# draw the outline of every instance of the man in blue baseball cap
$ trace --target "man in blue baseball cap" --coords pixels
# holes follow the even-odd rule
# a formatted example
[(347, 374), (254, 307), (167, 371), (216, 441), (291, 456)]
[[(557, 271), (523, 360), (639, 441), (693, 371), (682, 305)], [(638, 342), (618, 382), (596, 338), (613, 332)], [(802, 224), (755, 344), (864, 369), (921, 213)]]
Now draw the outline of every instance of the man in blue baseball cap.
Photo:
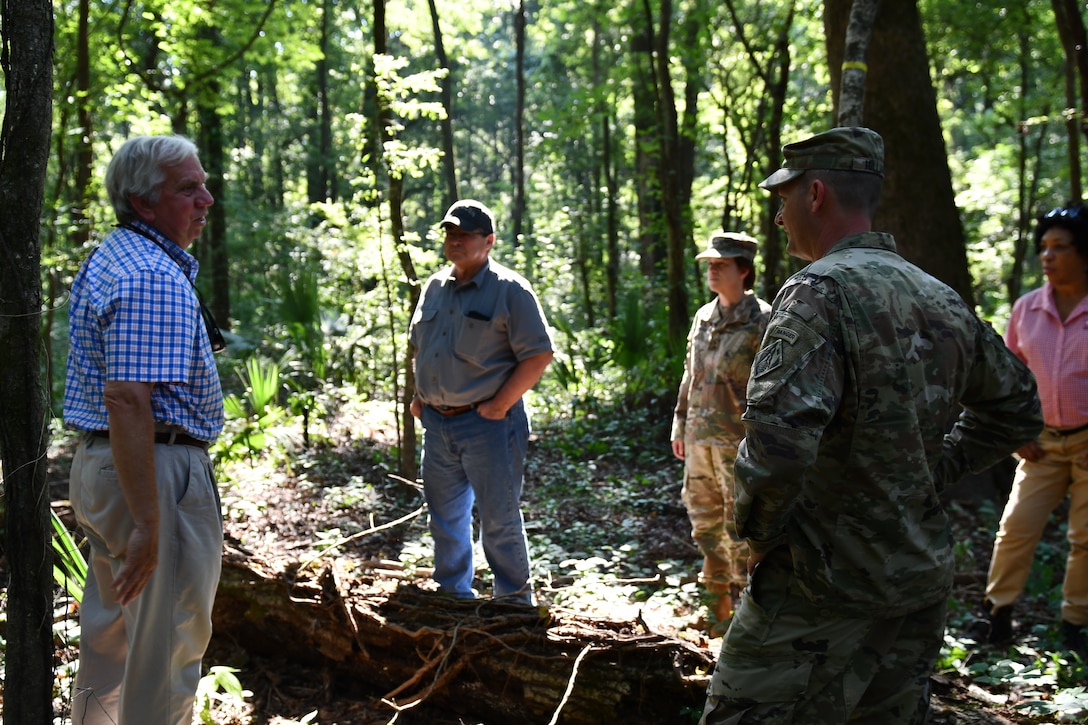
[(429, 278), (424, 287), (410, 326), (410, 338), (417, 351), (415, 359), (416, 393), (410, 409), (424, 427), (421, 473), (434, 542), (435, 578), (441, 591), (459, 598), (475, 598), (472, 516), (474, 503), (479, 512), (483, 550), (494, 576), (493, 597), (521, 604), (533, 604), (528, 548), (520, 506), (529, 424), (522, 396), (537, 383), (553, 356), (553, 345), (543, 310), (528, 280), (488, 258), (495, 241), (494, 215), (484, 204), (471, 199), (455, 202), (439, 222), (444, 231), (444, 251), (451, 265)]

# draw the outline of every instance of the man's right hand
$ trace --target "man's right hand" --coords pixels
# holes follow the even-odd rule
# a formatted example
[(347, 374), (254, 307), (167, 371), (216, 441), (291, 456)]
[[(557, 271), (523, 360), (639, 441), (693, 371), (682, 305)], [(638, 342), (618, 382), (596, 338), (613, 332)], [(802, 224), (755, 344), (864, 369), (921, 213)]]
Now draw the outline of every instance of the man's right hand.
[(413, 398), (410, 404), (410, 411), (413, 416), (417, 418), (421, 418), (423, 404), (419, 397), (413, 397)]
[(1016, 451), (1017, 455), (1021, 458), (1031, 462), (1035, 462), (1044, 458), (1045, 454), (1043, 450), (1035, 440), (1026, 444)]
[(137, 525), (130, 534), (124, 554), (124, 563), (112, 583), (115, 597), (120, 604), (127, 605), (141, 593), (149, 581), (157, 565), (158, 541), (158, 522), (151, 524)]

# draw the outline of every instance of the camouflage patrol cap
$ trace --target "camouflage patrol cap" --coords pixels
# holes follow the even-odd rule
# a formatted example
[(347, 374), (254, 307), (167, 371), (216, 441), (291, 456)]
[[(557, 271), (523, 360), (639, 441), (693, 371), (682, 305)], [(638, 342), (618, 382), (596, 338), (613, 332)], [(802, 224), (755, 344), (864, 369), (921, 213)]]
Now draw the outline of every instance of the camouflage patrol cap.
[(708, 259), (714, 259), (742, 257), (750, 262), (754, 261), (757, 245), (757, 240), (749, 235), (738, 232), (717, 232), (712, 234), (708, 242), (708, 248), (696, 255), (695, 260)]
[(870, 129), (862, 127), (838, 127), (801, 141), (783, 146), (784, 161), (782, 167), (759, 184), (761, 188), (771, 190), (800, 176), (807, 170), (841, 170), (871, 173), (883, 177), (884, 153), (883, 141), (880, 135)]

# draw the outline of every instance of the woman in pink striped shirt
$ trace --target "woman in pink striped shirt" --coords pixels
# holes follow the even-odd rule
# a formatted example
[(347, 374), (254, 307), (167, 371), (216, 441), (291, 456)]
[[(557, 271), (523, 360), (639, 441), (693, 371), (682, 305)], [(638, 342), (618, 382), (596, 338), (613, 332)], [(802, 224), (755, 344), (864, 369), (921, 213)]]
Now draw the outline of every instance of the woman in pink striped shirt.
[(1007, 346), (1035, 373), (1046, 426), (1038, 439), (1017, 451), (1020, 459), (1010, 496), (1003, 513), (993, 549), (986, 590), (989, 619), (988, 642), (1005, 643), (1013, 639), (1012, 605), (1022, 592), (1030, 572), (1034, 554), (1049, 517), (1066, 496), (1070, 496), (1068, 531), (1069, 550), (1063, 586), (1060, 634), (1062, 646), (1088, 660), (1088, 641), (1084, 632), (1088, 621), (1088, 209), (1079, 204), (1054, 209), (1040, 219), (1035, 232), (1035, 244), (1046, 280), (1044, 285), (1015, 302), (1005, 337)]

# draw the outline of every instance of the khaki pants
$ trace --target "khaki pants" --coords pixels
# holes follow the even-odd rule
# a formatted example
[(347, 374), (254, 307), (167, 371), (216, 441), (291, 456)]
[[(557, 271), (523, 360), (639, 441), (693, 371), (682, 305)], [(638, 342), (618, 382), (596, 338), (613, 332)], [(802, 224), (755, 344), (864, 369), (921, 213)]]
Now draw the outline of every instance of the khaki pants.
[(945, 600), (908, 615), (893, 618), (844, 616), (833, 602), (817, 606), (805, 598), (794, 581), (790, 555), (784, 547), (770, 553), (756, 568), (725, 637), (709, 688), (701, 725), (773, 724), (778, 725), (841, 725), (847, 722), (871, 725), (921, 725), (928, 714), (929, 675), (944, 639)]
[(156, 444), (154, 450), (160, 514), (158, 564), (146, 588), (131, 604), (121, 607), (114, 599), (110, 584), (124, 562), (120, 555), (134, 526), (116, 476), (109, 440), (86, 436), (77, 448), (71, 472), (70, 495), (75, 516), (91, 544), (89, 571), (80, 612), (81, 633), (79, 666), (73, 697), (72, 725), (191, 725), (195, 692), (201, 673), (201, 659), (211, 637), (211, 611), (221, 569), (223, 536), (220, 501), (208, 453), (191, 446)]
[(708, 591), (715, 594), (730, 593), (730, 584), (739, 592), (744, 586), (747, 576), (748, 546), (737, 534), (733, 518), (734, 502), (734, 478), (733, 469), (737, 450), (724, 446), (708, 446), (692, 444), (685, 447), (685, 469), (682, 496), (692, 528), (692, 538), (704, 556), (703, 581)]
[(1012, 604), (1022, 592), (1029, 576), (1036, 548), (1050, 515), (1069, 493), (1070, 505), (1067, 537), (1070, 545), (1063, 586), (1062, 619), (1077, 625), (1088, 625), (1088, 470), (1081, 461), (1088, 450), (1088, 431), (1062, 436), (1044, 431), (1037, 440), (1045, 455), (1041, 461), (1020, 460), (1009, 499), (1005, 507), (996, 537), (990, 564), (986, 594), (994, 609)]

